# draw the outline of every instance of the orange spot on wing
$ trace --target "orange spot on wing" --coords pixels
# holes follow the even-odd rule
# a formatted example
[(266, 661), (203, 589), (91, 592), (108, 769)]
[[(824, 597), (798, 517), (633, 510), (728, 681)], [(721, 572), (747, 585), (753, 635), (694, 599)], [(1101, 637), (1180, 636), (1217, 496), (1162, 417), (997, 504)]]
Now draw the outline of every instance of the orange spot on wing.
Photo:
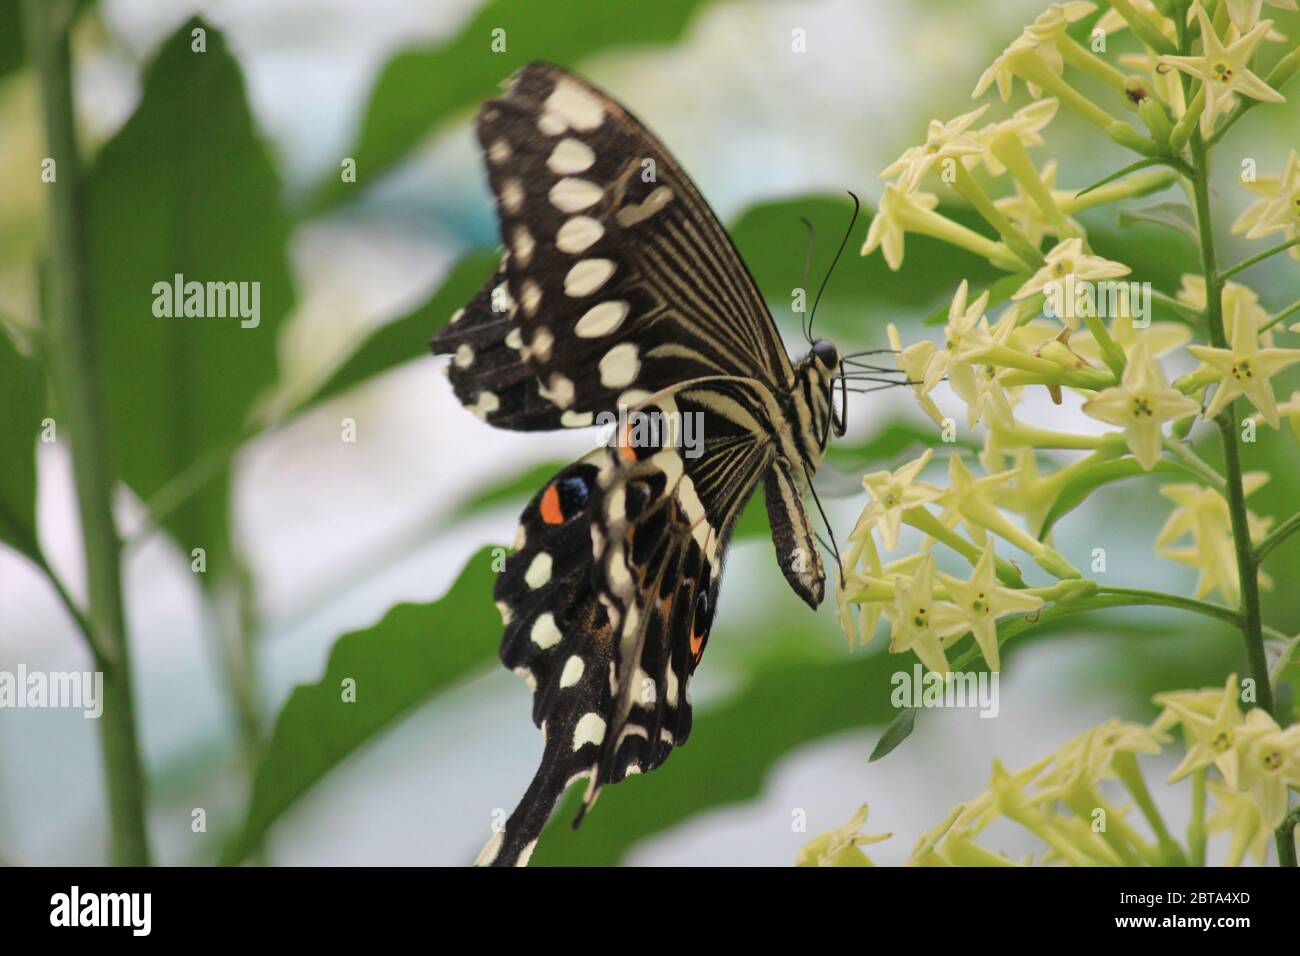
[(635, 463), (637, 459), (636, 453), (632, 445), (630, 432), (632, 431), (630, 423), (624, 426), (619, 452), (622, 457), (628, 461)]
[(704, 634), (697, 634), (693, 628), (690, 637), (690, 651), (697, 664), (702, 656)]
[(540, 512), (543, 522), (552, 525), (562, 524), (565, 520), (561, 506), (560, 497), (556, 486), (553, 482), (543, 494), (540, 505)]

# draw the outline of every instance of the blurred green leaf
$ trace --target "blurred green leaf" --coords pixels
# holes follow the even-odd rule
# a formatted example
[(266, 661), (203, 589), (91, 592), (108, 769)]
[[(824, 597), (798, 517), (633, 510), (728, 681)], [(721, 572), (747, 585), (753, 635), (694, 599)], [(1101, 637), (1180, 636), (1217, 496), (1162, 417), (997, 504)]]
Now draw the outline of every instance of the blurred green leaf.
[(5, 329), (0, 325), (0, 540), (41, 564), (35, 516), (36, 496), (36, 442), (40, 430), (45, 397), (42, 369), (36, 361), (21, 354)]
[(1169, 202), (1162, 202), (1146, 206), (1137, 207), (1125, 206), (1120, 209), (1119, 220), (1121, 226), (1130, 225), (1137, 222), (1150, 222), (1176, 231), (1194, 243), (1199, 243), (1192, 211), (1185, 203)]
[(1199, 482), (1203, 480), (1197, 472), (1182, 463), (1162, 458), (1151, 470), (1143, 469), (1136, 459), (1125, 457), (1119, 459), (1092, 464), (1080, 470), (1063, 487), (1044, 520), (1038, 535), (1040, 540), (1044, 539), (1058, 521), (1084, 501), (1094, 491), (1103, 485), (1128, 478), (1154, 474), (1178, 476)]
[[(210, 479), (165, 518), (165, 525), (186, 553), (198, 546), (206, 549), (209, 575), (228, 558), (228, 456), (241, 435), (252, 403), (277, 375), (277, 332), (295, 297), (285, 250), (290, 226), (280, 210), (278, 177), (255, 129), (246, 101), (240, 70), (219, 31), (196, 18), (169, 37), (146, 74), (141, 104), (118, 134), (104, 146), (90, 175), (88, 205), (94, 270), (92, 291), (114, 464), (122, 478), (147, 501), (186, 468), (211, 458)], [(155, 317), (155, 283), (171, 284), (179, 273), (185, 281), (259, 283), (260, 324), (242, 329), (240, 317)], [(191, 52), (191, 29), (202, 26), (207, 30), (207, 52)]]
[(299, 409), (326, 400), (415, 358), (430, 357), (429, 341), (448, 321), (455, 310), (465, 305), (493, 273), (500, 260), (498, 253), (478, 252), (466, 256), (456, 263), (429, 300), (412, 312), (383, 326), (369, 336), (361, 345), (316, 391)]
[[(501, 623), (492, 598), (494, 578), (491, 547), (474, 555), (446, 595), (434, 603), (396, 605), (374, 626), (342, 636), (334, 643), (324, 675), (314, 684), (297, 686), (280, 711), (269, 746), (257, 770), (243, 827), (221, 856), (223, 864), (237, 864), (259, 845), (275, 822), (340, 763), (438, 692), (490, 666), (495, 661)], [(343, 701), (343, 681), (354, 680), (355, 702)]]
[(24, 60), (24, 37), (20, 15), (21, 3), (16, 0), (0, 3), (0, 79), (19, 67)]
[[(356, 160), (359, 179), (372, 183), (447, 120), (496, 94), (501, 83), (520, 67), (537, 58), (569, 66), (594, 53), (614, 47), (661, 45), (677, 39), (692, 16), (709, 0), (660, 0), (644, 15), (630, 15), (626, 4), (615, 0), (566, 0), (562, 8), (542, 3), (521, 3), (516, 0), (489, 0), (456, 36), (446, 43), (401, 52), (387, 63), (371, 94), (359, 138), (348, 155)], [(309, 212), (319, 212), (344, 200), (355, 187), (344, 183), (335, 175), (320, 185), (309, 205)], [(492, 45), (495, 38), (503, 37), (506, 49), (496, 53)]]
[(874, 762), (886, 756), (907, 739), (914, 730), (917, 713), (917, 708), (909, 706), (901, 709), (897, 715), (890, 723), (879, 739), (868, 758), (868, 762)]

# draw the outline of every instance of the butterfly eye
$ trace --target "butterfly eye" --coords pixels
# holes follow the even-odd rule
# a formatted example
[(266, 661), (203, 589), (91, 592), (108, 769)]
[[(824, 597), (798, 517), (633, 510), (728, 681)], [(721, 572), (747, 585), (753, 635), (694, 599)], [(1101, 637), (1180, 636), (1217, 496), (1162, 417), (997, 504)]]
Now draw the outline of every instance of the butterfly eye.
[(813, 353), (822, 366), (829, 370), (838, 368), (840, 361), (838, 350), (829, 340), (821, 339), (816, 342), (812, 348)]

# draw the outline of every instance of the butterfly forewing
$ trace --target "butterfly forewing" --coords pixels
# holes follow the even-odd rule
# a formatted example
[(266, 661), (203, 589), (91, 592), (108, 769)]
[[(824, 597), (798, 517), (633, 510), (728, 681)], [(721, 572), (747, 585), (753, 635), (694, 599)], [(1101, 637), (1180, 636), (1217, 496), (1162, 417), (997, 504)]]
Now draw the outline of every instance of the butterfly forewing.
[(554, 67), (534, 63), (514, 75), (504, 95), (483, 105), (476, 125), (500, 219), (506, 283), (491, 305), (509, 318), (497, 341), (516, 331), (517, 357), (534, 374), (533, 388), (544, 403), (521, 415), (522, 394), (500, 395), (472, 371), (479, 351), (467, 338), (471, 325), (452, 323), (435, 340), (435, 350), (457, 354), (462, 364), (450, 367), (463, 402), (486, 412), (488, 422), (510, 428), (546, 428), (589, 425), (597, 413), (633, 403), (663, 388), (700, 375), (731, 374), (757, 378), (772, 389), (788, 387), (793, 375), (777, 330), (754, 283), (724, 230), (685, 173), (646, 129), (621, 106), (582, 81)]

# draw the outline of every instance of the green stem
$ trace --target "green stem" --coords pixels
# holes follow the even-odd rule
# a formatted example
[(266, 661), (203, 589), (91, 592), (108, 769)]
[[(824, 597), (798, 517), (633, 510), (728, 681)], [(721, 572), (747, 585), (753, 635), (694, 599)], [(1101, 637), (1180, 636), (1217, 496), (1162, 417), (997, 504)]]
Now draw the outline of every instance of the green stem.
[(1194, 450), (1186, 444), (1173, 438), (1165, 438), (1163, 442), (1164, 448), (1180, 459), (1206, 479), (1209, 484), (1222, 494), (1226, 486), (1226, 480), (1211, 466), (1196, 454)]
[(1186, 866), (1186, 858), (1181, 847), (1169, 832), (1152, 798), (1140, 771), (1134, 753), (1124, 752), (1116, 755), (1112, 765), (1123, 784), (1128, 789), (1157, 838), (1160, 849), (1167, 863), (1172, 865)]
[(1300, 529), (1300, 511), (1285, 520), (1274, 529), (1255, 546), (1254, 553), (1254, 560), (1258, 565), (1276, 547), (1282, 543), (1292, 534)]
[(1188, 827), (1188, 845), (1192, 866), (1201, 867), (1205, 866), (1206, 842), (1205, 815), (1206, 803), (1206, 772), (1203, 768), (1192, 773), (1192, 809), (1191, 820)]
[[(1238, 429), (1235, 407), (1231, 403), (1217, 418), (1222, 438), (1227, 495), (1241, 595), (1241, 629), (1251, 673), (1257, 688), (1256, 705), (1275, 718), (1273, 696), (1264, 646), (1262, 612), (1259, 589), (1258, 564), (1251, 541), (1243, 481), (1243, 472), (1237, 440)], [(1198, 130), (1192, 137), (1191, 149), (1194, 172), (1193, 187), (1206, 288), (1207, 318), (1212, 346), (1227, 348), (1222, 311), (1222, 287), (1212, 226), (1209, 192), (1209, 151)], [(1295, 859), (1294, 841), (1279, 830), (1276, 837), (1280, 860)]]
[(1271, 329), (1292, 315), (1300, 311), (1300, 300), (1298, 300), (1282, 310), (1259, 329), (1261, 333)]
[(1300, 244), (1300, 235), (1243, 260), (1221, 272), (1219, 278), (1222, 283), (1233, 276), (1258, 263), (1290, 248)]
[(1177, 314), (1192, 324), (1199, 324), (1204, 318), (1203, 312), (1173, 297), (1161, 292), (1153, 290), (1151, 294), (1153, 302), (1158, 302)]
[(57, 164), (58, 180), (50, 188), (49, 233), (50, 302), (45, 325), (52, 365), (52, 380), (59, 407), (67, 420), (75, 487), (79, 510), (89, 599), (86, 618), (100, 653), (96, 662), (103, 672), (103, 712), (99, 722), (103, 764), (106, 775), (111, 829), (110, 859), (114, 865), (149, 865), (150, 857), (146, 820), (146, 784), (136, 732), (128, 646), (121, 586), (120, 543), (110, 507), (115, 482), (109, 463), (92, 307), (84, 180), (76, 144), (69, 35), (75, 4), (24, 0), (23, 15), (30, 59), (41, 90), (47, 149)]
[(1128, 604), (1135, 606), (1161, 606), (1191, 611), (1235, 625), (1241, 625), (1240, 615), (1232, 609), (1221, 605), (1158, 591), (1144, 589), (1099, 585), (1098, 594), (1121, 596), (1129, 599)]
[(1277, 832), (1277, 837), (1279, 852), (1279, 865), (1293, 868), (1297, 866), (1297, 855), (1294, 832), (1296, 828), (1300, 823), (1300, 807), (1296, 807), (1285, 817)]

